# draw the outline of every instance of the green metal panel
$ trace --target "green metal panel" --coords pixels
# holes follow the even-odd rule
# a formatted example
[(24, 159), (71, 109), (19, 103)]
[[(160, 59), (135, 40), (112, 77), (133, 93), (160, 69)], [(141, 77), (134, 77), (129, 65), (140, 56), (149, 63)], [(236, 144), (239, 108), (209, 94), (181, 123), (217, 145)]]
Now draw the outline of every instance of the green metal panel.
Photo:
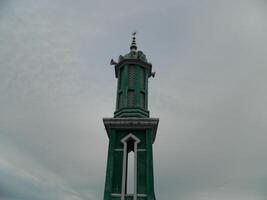
[(138, 163), (137, 169), (138, 167), (137, 176), (137, 193), (142, 194), (147, 194), (147, 170), (146, 172), (147, 165), (146, 158), (147, 160), (146, 151), (141, 151), (139, 152), (138, 153), (138, 160), (137, 165)]
[(104, 200), (108, 200), (110, 199), (110, 195), (112, 190), (112, 181), (113, 177), (114, 159), (113, 153), (115, 138), (115, 134), (111, 133), (111, 135), (109, 139), (109, 145), (108, 156), (106, 172), (106, 178), (105, 187), (104, 196)]
[(149, 70), (145, 69), (145, 95), (146, 93), (145, 98), (145, 108), (148, 109), (148, 71)]
[(152, 143), (152, 139), (151, 130), (147, 130), (147, 132), (146, 137), (148, 142), (147, 143), (147, 160), (146, 158), (147, 166), (147, 183), (148, 195), (148, 199), (153, 199), (155, 198), (154, 191), (154, 187), (153, 170), (153, 160)]
[(122, 83), (123, 85), (122, 86), (124, 95), (123, 96), (123, 103), (122, 108), (123, 108), (127, 107), (127, 103), (128, 91), (128, 65), (125, 65), (125, 66), (123, 77), (124, 75), (123, 79), (123, 83)]
[(119, 197), (110, 197), (110, 200), (121, 200), (121, 198)]
[(121, 192), (122, 182), (121, 184), (122, 176), (123, 160), (123, 151), (113, 151), (114, 157), (114, 165), (115, 163), (113, 170), (112, 191), (112, 193), (119, 193)]
[(140, 107), (140, 66), (136, 65), (135, 65), (137, 73), (136, 72), (135, 90), (136, 94), (135, 92), (136, 96), (135, 98), (136, 100), (136, 106)]

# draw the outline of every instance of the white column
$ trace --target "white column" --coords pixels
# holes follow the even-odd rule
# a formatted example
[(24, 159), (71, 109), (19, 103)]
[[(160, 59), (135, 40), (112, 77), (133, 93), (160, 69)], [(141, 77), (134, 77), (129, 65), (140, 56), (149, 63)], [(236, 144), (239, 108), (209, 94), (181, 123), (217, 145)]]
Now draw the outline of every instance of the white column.
[(122, 179), (122, 183), (121, 196), (121, 200), (124, 200), (125, 198), (125, 185), (126, 179), (125, 181), (126, 177), (126, 166), (127, 162), (126, 164), (127, 160), (127, 142), (123, 142), (124, 146), (123, 157), (123, 164)]

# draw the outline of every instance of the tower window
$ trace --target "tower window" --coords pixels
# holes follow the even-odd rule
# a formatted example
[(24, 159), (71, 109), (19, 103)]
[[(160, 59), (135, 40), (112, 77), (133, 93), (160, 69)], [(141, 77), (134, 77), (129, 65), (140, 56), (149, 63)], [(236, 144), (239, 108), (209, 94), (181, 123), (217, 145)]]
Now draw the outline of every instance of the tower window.
[(128, 106), (134, 106), (134, 91), (132, 90), (128, 90), (128, 97), (127, 102), (128, 100)]
[(128, 87), (130, 88), (134, 88), (135, 73), (135, 66), (133, 65), (129, 65), (128, 71), (129, 69), (128, 82)]

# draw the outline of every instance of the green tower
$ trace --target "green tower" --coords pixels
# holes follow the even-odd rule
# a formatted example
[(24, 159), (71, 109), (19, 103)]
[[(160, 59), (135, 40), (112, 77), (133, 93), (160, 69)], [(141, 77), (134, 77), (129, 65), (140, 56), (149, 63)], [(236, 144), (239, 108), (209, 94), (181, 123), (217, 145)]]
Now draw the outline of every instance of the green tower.
[[(114, 118), (102, 118), (109, 138), (109, 144), (104, 195), (104, 200), (155, 200), (153, 170), (153, 156), (152, 145), (155, 140), (159, 118), (149, 118), (148, 103), (148, 78), (155, 75), (152, 71), (152, 65), (147, 60), (145, 55), (142, 51), (138, 51), (135, 40), (135, 34), (134, 32), (132, 43), (130, 47), (130, 52), (124, 56), (119, 56), (118, 63), (111, 59), (111, 65), (115, 65), (115, 75), (118, 80), (117, 89), (117, 94), (116, 109), (114, 113)], [(130, 163), (130, 154), (132, 159)], [(131, 183), (129, 182), (131, 178)]]

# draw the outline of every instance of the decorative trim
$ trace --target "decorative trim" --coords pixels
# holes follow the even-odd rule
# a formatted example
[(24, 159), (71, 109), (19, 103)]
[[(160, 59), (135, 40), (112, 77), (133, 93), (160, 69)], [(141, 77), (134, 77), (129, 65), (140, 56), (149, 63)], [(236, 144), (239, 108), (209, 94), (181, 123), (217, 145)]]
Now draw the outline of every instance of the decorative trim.
[(146, 151), (146, 149), (137, 149), (138, 152), (142, 152)]
[(123, 151), (123, 149), (114, 149), (114, 151)]
[(134, 200), (137, 200), (137, 146), (140, 141), (141, 140), (137, 141), (134, 143)]
[(121, 197), (121, 194), (116, 193), (112, 193), (111, 196), (120, 197)]
[(147, 197), (147, 195), (145, 194), (137, 194), (138, 197)]
[(125, 198), (125, 186), (126, 172), (126, 168), (127, 162), (126, 164), (127, 160), (127, 144), (128, 143), (124, 142), (124, 146), (123, 159), (123, 166), (122, 177), (122, 181), (121, 196), (121, 200), (124, 200)]
[(121, 129), (125, 130), (134, 129), (151, 129), (152, 131), (153, 138), (153, 142), (155, 141), (157, 129), (159, 121), (159, 119), (157, 118), (103, 118), (104, 125), (108, 135), (110, 134), (112, 129)]
[[(149, 116), (149, 111), (145, 109), (143, 109), (140, 105), (140, 103), (138, 103), (138, 106), (131, 106), (124, 104), (126, 105), (119, 108), (121, 109), (116, 110), (114, 113), (114, 117), (117, 118), (131, 117), (140, 118), (148, 118)], [(138, 102), (139, 102), (139, 100), (135, 100)]]
[(148, 63), (138, 59), (124, 59), (116, 65), (115, 66), (115, 77), (118, 78), (118, 72), (121, 66), (122, 68), (124, 65), (133, 64), (137, 64), (142, 67), (147, 68), (149, 71), (149, 77), (151, 76), (152, 64), (150, 63)]

